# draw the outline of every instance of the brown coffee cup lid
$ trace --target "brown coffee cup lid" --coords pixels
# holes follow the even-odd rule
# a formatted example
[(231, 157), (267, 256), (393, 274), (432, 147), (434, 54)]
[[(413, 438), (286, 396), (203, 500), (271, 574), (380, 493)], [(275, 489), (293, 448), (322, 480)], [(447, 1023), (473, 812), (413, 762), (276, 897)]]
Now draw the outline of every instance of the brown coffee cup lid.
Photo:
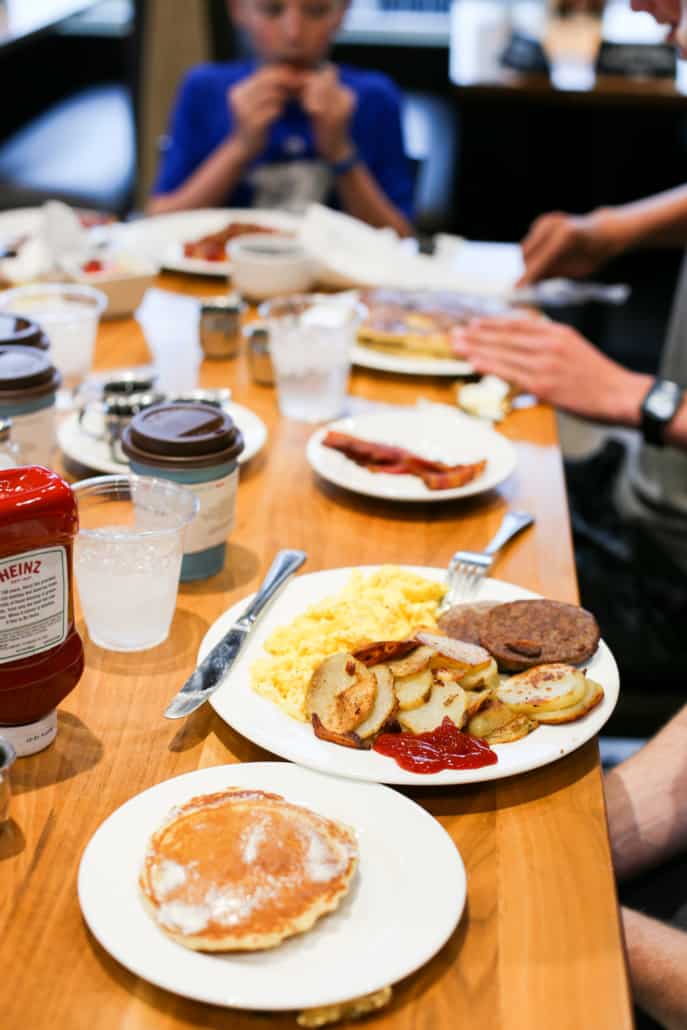
[(6, 401), (14, 400), (28, 396), (39, 396), (56, 391), (61, 382), (61, 376), (52, 364), (48, 355), (33, 347), (0, 344), (0, 399)]
[(36, 323), (21, 315), (2, 312), (0, 316), (0, 345), (17, 345), (28, 346), (45, 350), (49, 350), (49, 341), (42, 328)]
[(125, 455), (135, 461), (169, 466), (200, 467), (234, 461), (245, 447), (242, 435), (227, 412), (221, 408), (203, 403), (183, 401), (153, 405), (135, 415), (122, 434), (121, 442)]

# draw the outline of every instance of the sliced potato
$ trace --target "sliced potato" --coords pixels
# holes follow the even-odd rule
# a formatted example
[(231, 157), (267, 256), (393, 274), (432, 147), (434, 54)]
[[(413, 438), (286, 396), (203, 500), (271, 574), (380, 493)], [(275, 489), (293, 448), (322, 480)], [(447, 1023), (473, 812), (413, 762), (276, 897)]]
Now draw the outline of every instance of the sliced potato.
[(561, 724), (577, 720), (585, 715), (600, 703), (604, 696), (604, 691), (601, 685), (592, 680), (585, 678), (586, 688), (584, 695), (578, 702), (564, 709), (555, 711), (539, 711), (532, 716), (538, 723), (549, 724)]
[(410, 653), (418, 650), (420, 644), (414, 639), (397, 641), (383, 641), (367, 644), (358, 648), (353, 652), (353, 656), (367, 667), (371, 667), (381, 663), (388, 663), (395, 659), (401, 659)]
[(415, 673), (399, 677), (394, 676), (394, 690), (401, 710), (411, 710), (418, 707), (425, 702), (428, 698), (434, 682), (432, 671), (427, 667)]
[(499, 677), (497, 663), (492, 657), (487, 665), (476, 670), (467, 672), (460, 680), (461, 686), (467, 691), (486, 688), (494, 690), (499, 686)]
[(356, 749), (364, 749), (367, 745), (363, 743), (356, 733), (352, 731), (347, 733), (336, 733), (327, 729), (322, 723), (317, 714), (313, 713), (311, 720), (314, 733), (318, 738), (338, 745)]
[(462, 728), (465, 720), (466, 696), (459, 684), (435, 682), (428, 701), (417, 708), (399, 713), (398, 719), (402, 729), (415, 734), (428, 732), (440, 726), (446, 716), (450, 719), (458, 729)]
[(576, 705), (583, 697), (586, 691), (586, 681), (583, 673), (572, 666), (561, 663), (551, 663), (533, 667), (510, 677), (500, 685), (497, 692), (500, 700), (516, 711), (532, 715), (544, 712), (554, 712)]
[(416, 637), (421, 643), (433, 648), (436, 653), (429, 663), (435, 667), (449, 667), (470, 672), (487, 667), (492, 660), (489, 652), (480, 646), (441, 635), (424, 631), (416, 632)]
[(514, 742), (526, 736), (538, 727), (538, 722), (524, 714), (515, 715), (515, 717), (505, 725), (489, 734), (486, 739), (489, 744), (501, 744)]
[(400, 678), (412, 675), (421, 671), (427, 668), (431, 659), (435, 653), (433, 648), (423, 645), (417, 644), (416, 649), (403, 658), (387, 662), (385, 662), (395, 678)]
[(464, 723), (467, 724), (479, 711), (485, 707), (494, 696), (494, 691), (489, 688), (482, 690), (467, 691), (465, 696), (466, 706)]
[(306, 713), (311, 720), (313, 715), (317, 715), (323, 727), (334, 734), (345, 734), (356, 729), (369, 715), (373, 709), (377, 692), (377, 678), (349, 653), (340, 653), (330, 657), (320, 664), (313, 674), (306, 697)]
[(355, 730), (357, 735), (364, 740), (379, 732), (395, 715), (398, 709), (398, 703), (393, 685), (393, 677), (386, 666), (378, 665), (368, 671), (376, 679), (376, 696), (374, 705), (370, 713), (364, 721), (356, 726)]
[(482, 738), (489, 738), (494, 733), (500, 730), (515, 718), (515, 713), (503, 702), (492, 696), (468, 722), (467, 729), (471, 735)]

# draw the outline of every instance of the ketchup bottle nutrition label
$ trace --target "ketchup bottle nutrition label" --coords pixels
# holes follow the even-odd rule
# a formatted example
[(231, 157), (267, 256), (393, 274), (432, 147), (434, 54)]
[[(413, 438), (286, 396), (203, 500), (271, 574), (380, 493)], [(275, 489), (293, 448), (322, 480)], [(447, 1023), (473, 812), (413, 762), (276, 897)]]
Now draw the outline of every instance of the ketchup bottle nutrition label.
[(57, 727), (56, 706), (77, 684), (83, 671), (83, 645), (74, 625), (72, 578), (73, 541), (79, 526), (76, 505), (70, 486), (56, 474), (38, 465), (0, 470), (0, 734), (9, 738), (20, 755), (39, 751), (54, 739)]

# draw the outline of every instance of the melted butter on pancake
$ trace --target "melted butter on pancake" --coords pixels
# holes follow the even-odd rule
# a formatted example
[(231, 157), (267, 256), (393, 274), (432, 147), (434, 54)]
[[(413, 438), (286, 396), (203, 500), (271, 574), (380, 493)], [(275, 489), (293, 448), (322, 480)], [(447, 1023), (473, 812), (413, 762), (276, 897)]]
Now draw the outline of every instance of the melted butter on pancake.
[(348, 890), (357, 862), (357, 847), (352, 830), (307, 809), (286, 802), (278, 796), (231, 789), (196, 799), (176, 810), (151, 839), (139, 882), (146, 902), (161, 927), (186, 946), (207, 950), (247, 950), (273, 946), (289, 935), (305, 931), (323, 914), (334, 909)]

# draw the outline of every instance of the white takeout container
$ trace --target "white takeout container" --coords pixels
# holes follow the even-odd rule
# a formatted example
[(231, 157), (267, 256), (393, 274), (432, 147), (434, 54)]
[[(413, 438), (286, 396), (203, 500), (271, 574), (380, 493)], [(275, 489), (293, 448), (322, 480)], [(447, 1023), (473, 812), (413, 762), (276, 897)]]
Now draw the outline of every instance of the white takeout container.
[(101, 271), (86, 272), (83, 268), (83, 263), (75, 260), (66, 260), (62, 262), (63, 269), (70, 281), (95, 287), (107, 296), (108, 304), (103, 316), (107, 319), (131, 315), (139, 305), (147, 289), (152, 286), (159, 271), (158, 266), (151, 261), (128, 257), (114, 258), (102, 257), (103, 263), (113, 262), (115, 267), (106, 267)]
[(314, 280), (314, 270), (312, 261), (302, 244), (296, 238), (270, 233), (256, 233), (238, 237), (227, 245), (227, 253), (231, 262), (231, 277), (235, 290), (251, 299), (260, 300), (284, 294), (308, 291)]

